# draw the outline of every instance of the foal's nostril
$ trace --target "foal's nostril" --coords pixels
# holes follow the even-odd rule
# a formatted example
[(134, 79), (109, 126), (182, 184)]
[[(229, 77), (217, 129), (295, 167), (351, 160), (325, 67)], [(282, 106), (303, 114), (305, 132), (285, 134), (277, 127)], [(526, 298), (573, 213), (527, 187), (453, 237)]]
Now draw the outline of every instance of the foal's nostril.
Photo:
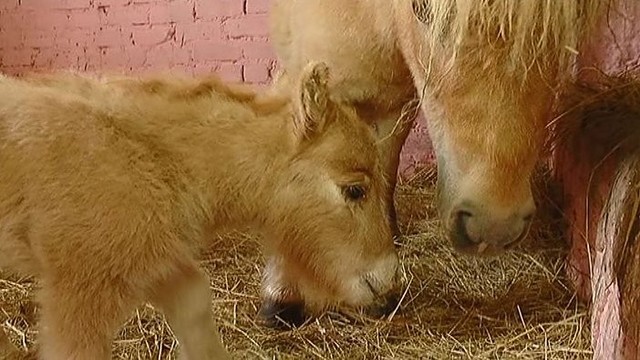
[(397, 309), (401, 299), (397, 293), (393, 292), (384, 296), (381, 300), (380, 304), (374, 308), (369, 310), (369, 315), (375, 317), (380, 318), (391, 315)]
[(382, 310), (383, 316), (386, 316), (391, 314), (395, 311), (398, 306), (400, 302), (400, 297), (397, 293), (393, 293), (388, 295), (385, 297), (385, 304)]
[(268, 327), (276, 329), (284, 329), (301, 326), (306, 321), (306, 316), (303, 302), (284, 302), (268, 299), (263, 302), (259, 312), (259, 316), (263, 324)]

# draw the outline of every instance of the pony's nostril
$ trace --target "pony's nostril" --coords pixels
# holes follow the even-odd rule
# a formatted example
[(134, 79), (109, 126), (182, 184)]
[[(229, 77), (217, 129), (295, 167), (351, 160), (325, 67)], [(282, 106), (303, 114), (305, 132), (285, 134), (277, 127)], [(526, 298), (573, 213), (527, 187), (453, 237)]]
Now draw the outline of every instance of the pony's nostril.
[(529, 221), (530, 223), (533, 219), (534, 214), (532, 213), (529, 214), (523, 217), (523, 220), (528, 223)]
[(457, 246), (466, 247), (473, 245), (479, 242), (470, 236), (467, 229), (468, 223), (473, 217), (473, 213), (465, 208), (460, 210), (456, 211), (454, 221), (454, 240)]

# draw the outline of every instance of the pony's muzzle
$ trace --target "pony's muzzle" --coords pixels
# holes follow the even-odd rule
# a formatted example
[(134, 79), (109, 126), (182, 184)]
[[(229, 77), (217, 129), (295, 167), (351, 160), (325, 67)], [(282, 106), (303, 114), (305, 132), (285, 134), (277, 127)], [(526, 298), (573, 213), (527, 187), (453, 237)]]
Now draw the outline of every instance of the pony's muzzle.
[(533, 216), (535, 210), (535, 206), (527, 206), (521, 211), (517, 211), (506, 216), (492, 216), (486, 211), (468, 206), (462, 206), (456, 208), (452, 213), (450, 232), (454, 245), (457, 249), (467, 253), (485, 254), (498, 253), (508, 249), (519, 243), (526, 235), (529, 229)]

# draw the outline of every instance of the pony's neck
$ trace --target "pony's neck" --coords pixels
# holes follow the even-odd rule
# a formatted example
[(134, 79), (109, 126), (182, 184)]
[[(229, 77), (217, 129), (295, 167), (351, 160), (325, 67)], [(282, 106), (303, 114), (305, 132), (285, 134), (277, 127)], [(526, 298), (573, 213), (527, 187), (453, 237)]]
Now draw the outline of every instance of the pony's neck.
[(198, 144), (199, 154), (191, 158), (191, 167), (196, 175), (202, 182), (202, 192), (210, 209), (210, 222), (214, 229), (219, 228), (252, 226), (259, 227), (264, 226), (275, 193), (286, 171), (286, 165), (293, 154), (294, 148), (290, 125), (290, 113), (285, 110), (271, 115), (257, 115), (250, 111), (240, 112), (241, 116), (234, 114), (216, 114), (204, 131), (195, 135), (194, 144)]

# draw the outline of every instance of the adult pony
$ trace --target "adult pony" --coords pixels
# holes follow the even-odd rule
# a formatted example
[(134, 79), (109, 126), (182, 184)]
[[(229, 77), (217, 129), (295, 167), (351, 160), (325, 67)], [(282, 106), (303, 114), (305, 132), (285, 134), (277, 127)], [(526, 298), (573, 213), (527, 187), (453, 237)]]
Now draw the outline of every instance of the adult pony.
[[(601, 0), (395, 0), (275, 0), (272, 7), (271, 36), (282, 67), (274, 88), (283, 87), (296, 77), (309, 59), (326, 61), (336, 73), (330, 85), (341, 101), (355, 106), (362, 118), (376, 128), (390, 186), (386, 197), (392, 205), (400, 151), (415, 117), (413, 100), (417, 98), (428, 118), (428, 125), (438, 162), (439, 211), (447, 234), (456, 249), (467, 254), (497, 254), (516, 245), (527, 233), (535, 208), (530, 182), (534, 166), (539, 159), (555, 88), (570, 71), (571, 62), (581, 38), (591, 26), (602, 4)], [(271, 258), (265, 278), (265, 289), (286, 277), (276, 258)], [(279, 300), (277, 295), (267, 291), (264, 315), (268, 316)], [(390, 206), (390, 220), (395, 223), (394, 207)], [(280, 283), (279, 289), (296, 285)]]

